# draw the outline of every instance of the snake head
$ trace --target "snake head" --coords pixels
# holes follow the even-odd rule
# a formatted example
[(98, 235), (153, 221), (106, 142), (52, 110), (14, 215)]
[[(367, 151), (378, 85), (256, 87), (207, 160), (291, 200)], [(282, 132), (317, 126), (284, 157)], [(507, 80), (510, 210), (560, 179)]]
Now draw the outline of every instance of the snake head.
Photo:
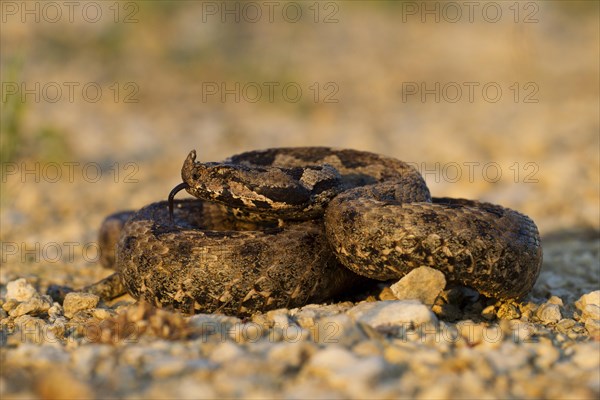
[(214, 177), (215, 173), (219, 173), (218, 168), (214, 167), (219, 163), (208, 163), (196, 162), (196, 151), (192, 149), (186, 158), (182, 167), (181, 174), (183, 182), (177, 185), (170, 193), (168, 197), (169, 209), (171, 220), (173, 219), (174, 198), (177, 193), (184, 189), (190, 194), (195, 197), (210, 200), (215, 196)]
[(168, 205), (169, 211), (170, 221), (173, 222), (174, 196), (180, 191), (184, 189), (190, 193), (190, 186), (188, 183), (191, 178), (197, 174), (194, 171), (195, 167), (196, 151), (192, 150), (188, 155), (186, 159), (182, 168), (181, 174), (183, 182), (179, 184), (174, 188), (171, 191), (168, 196)]
[(206, 199), (211, 199), (211, 194), (215, 189), (215, 180), (217, 181), (216, 186), (220, 185), (219, 181), (223, 178), (219, 172), (220, 169), (229, 169), (226, 167), (221, 167), (219, 163), (208, 162), (206, 163), (196, 161), (196, 151), (192, 150), (186, 158), (182, 166), (181, 175), (183, 182), (187, 184), (186, 191), (193, 196)]

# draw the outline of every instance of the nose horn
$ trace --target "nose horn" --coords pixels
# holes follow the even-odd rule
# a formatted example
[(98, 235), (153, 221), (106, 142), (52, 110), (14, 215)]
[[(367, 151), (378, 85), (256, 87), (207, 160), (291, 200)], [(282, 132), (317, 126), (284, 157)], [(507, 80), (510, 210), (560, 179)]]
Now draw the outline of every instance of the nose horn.
[(196, 155), (196, 151), (192, 149), (186, 158), (182, 167), (181, 174), (182, 179), (184, 182), (188, 182), (189, 178), (190, 178), (193, 171), (195, 165)]

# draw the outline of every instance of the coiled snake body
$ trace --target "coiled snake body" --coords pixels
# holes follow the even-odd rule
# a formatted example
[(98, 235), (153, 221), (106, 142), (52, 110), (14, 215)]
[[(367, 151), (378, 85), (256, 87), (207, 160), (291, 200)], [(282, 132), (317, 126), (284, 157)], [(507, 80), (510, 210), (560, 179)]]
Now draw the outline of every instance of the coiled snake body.
[[(175, 201), (171, 220), (168, 202), (153, 203), (138, 211), (115, 214), (107, 218), (101, 230), (101, 241), (107, 249), (103, 253), (103, 264), (116, 264), (117, 278), (131, 295), (159, 306), (191, 312), (217, 312), (236, 315), (325, 301), (340, 293), (356, 290), (369, 278), (381, 280), (398, 279), (415, 268), (424, 265), (441, 270), (449, 282), (472, 287), (487, 296), (501, 299), (521, 297), (531, 289), (539, 273), (542, 255), (538, 231), (533, 221), (523, 214), (500, 206), (463, 199), (432, 198), (424, 181), (416, 169), (398, 160), (367, 152), (319, 147), (279, 148), (242, 153), (219, 163), (197, 163), (195, 150), (189, 154), (182, 169), (183, 188), (199, 199)], [(117, 242), (115, 258), (109, 250)], [(92, 290), (103, 292), (96, 285)]]

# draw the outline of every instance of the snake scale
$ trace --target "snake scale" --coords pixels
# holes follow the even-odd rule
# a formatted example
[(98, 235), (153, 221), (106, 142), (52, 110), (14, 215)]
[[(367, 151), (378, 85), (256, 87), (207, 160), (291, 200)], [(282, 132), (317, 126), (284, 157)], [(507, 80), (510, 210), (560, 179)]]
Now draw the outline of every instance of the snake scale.
[[(327, 301), (340, 294), (360, 290), (369, 280), (399, 279), (418, 266), (428, 266), (442, 271), (449, 282), (470, 287), (489, 297), (503, 299), (523, 297), (532, 287), (540, 271), (542, 252), (538, 229), (529, 217), (501, 206), (464, 199), (432, 198), (423, 178), (414, 167), (393, 158), (362, 151), (321, 147), (298, 147), (252, 151), (233, 156), (221, 162), (198, 163), (195, 151), (190, 152), (180, 172), (184, 183), (177, 186), (166, 201), (151, 204), (136, 212), (121, 212), (107, 217), (101, 229), (102, 263), (117, 270), (117, 274), (87, 289), (105, 296), (126, 290), (134, 297), (161, 307), (190, 312), (222, 313), (241, 316), (282, 307), (296, 307), (311, 303)], [(175, 193), (183, 188), (197, 199), (173, 200)]]

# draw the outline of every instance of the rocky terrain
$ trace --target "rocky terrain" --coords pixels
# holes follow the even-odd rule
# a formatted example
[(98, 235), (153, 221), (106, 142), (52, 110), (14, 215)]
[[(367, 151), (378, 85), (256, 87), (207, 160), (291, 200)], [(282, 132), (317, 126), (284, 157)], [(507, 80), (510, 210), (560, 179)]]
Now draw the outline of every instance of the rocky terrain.
[[(93, 2), (78, 3), (71, 20), (65, 8), (57, 21), (55, 10), (39, 2), (38, 19), (19, 8), (24, 2), (4, 2), (0, 42), (2, 81), (0, 228), (0, 395), (3, 399), (132, 398), (597, 398), (600, 393), (600, 223), (598, 6), (596, 2), (529, 2), (499, 2), (500, 18), (487, 2), (475, 8), (470, 21), (467, 4), (451, 2), (463, 12), (457, 21), (454, 8), (431, 2), (439, 15), (423, 13), (424, 2), (321, 2), (317, 8), (302, 2), (300, 20), (293, 22), (294, 2), (277, 3), (271, 23), (263, 2), (261, 18), (239, 3), (230, 2), (234, 14), (222, 14), (222, 2), (101, 2), (101, 14), (93, 14)], [(243, 319), (220, 315), (187, 316), (137, 303), (127, 295), (108, 304), (77, 290), (112, 273), (98, 265), (97, 229), (106, 214), (162, 200), (180, 179), (179, 172), (186, 154), (195, 147), (201, 160), (211, 161), (254, 148), (303, 145), (346, 147), (382, 153), (413, 163), (422, 172), (434, 196), (473, 198), (498, 203), (530, 215), (541, 231), (544, 253), (542, 272), (532, 292), (520, 301), (499, 302), (481, 297), (471, 289), (447, 286), (444, 277), (421, 268), (394, 286), (329, 303), (273, 311)], [(49, 289), (58, 285), (75, 289), (64, 297)]]

